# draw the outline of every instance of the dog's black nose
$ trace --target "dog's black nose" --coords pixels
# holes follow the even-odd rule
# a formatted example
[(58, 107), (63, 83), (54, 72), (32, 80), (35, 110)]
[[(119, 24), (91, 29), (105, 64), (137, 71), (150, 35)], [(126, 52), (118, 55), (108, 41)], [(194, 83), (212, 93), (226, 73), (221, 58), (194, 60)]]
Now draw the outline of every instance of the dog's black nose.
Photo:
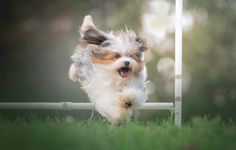
[(131, 63), (128, 61), (126, 61), (124, 62), (125, 66), (127, 66)]

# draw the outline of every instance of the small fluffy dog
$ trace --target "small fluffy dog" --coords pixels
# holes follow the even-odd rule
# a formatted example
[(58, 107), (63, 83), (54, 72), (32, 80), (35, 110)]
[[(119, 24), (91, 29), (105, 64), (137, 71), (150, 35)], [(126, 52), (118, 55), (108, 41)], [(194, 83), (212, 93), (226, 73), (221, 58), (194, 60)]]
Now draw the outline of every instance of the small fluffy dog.
[(97, 29), (93, 21), (92, 17), (88, 15), (84, 19), (83, 23), (80, 29), (80, 42), (78, 48), (77, 46), (75, 52), (71, 57), (73, 62), (70, 67), (69, 72), (69, 78), (74, 81), (78, 81), (82, 83), (82, 88), (88, 95), (91, 102), (95, 104), (95, 108), (100, 114), (108, 119), (111, 123), (116, 124), (127, 122), (136, 111), (136, 109), (140, 104), (145, 103), (147, 98), (146, 93), (145, 82), (147, 75), (144, 59), (144, 55), (147, 50), (146, 41), (138, 36), (132, 31), (127, 30), (124, 32), (112, 32), (106, 33)]

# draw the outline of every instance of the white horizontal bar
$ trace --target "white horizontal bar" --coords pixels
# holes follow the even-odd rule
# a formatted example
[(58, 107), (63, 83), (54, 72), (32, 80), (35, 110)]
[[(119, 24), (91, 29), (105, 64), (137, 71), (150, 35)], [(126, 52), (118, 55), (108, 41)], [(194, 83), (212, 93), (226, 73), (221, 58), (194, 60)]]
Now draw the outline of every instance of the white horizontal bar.
[[(20, 102), (16, 103), (12, 102), (1, 102), (0, 105), (0, 109), (32, 109), (30, 110), (37, 109), (42, 109), (47, 110), (45, 109), (60, 110), (86, 110), (95, 108), (93, 103), (81, 103), (63, 102)], [(146, 103), (138, 107), (139, 110), (172, 110), (173, 106), (173, 103)]]
[(138, 109), (141, 110), (172, 110), (173, 108), (173, 103), (146, 103), (140, 106), (139, 107)]

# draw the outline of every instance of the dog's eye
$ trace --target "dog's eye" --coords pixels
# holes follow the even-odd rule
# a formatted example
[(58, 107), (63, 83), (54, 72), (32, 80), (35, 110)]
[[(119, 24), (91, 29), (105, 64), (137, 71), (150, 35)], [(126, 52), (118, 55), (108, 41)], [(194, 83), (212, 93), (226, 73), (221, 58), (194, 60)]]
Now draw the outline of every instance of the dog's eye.
[(116, 54), (115, 57), (116, 59), (117, 57), (117, 59), (121, 57), (121, 55), (120, 54)]
[(129, 56), (138, 62), (141, 62), (140, 57), (140, 55), (138, 54), (132, 54), (134, 55), (131, 55)]

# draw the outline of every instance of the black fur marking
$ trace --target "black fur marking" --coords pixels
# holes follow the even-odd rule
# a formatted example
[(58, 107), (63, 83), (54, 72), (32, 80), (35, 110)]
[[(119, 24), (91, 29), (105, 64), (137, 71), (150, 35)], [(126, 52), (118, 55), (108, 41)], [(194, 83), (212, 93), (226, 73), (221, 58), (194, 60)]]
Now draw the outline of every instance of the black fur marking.
[(132, 106), (132, 103), (128, 101), (126, 102), (125, 103), (125, 107), (128, 108)]
[(89, 44), (101, 45), (106, 39), (107, 41), (107, 39), (103, 34), (98, 31), (94, 29), (89, 29), (84, 32), (83, 40), (84, 40)]
[(101, 45), (102, 47), (106, 47), (111, 45), (111, 43), (107, 41), (103, 42)]
[(147, 44), (145, 39), (138, 37), (134, 40), (137, 40), (135, 41), (141, 44), (140, 49), (142, 51), (147, 51)]

